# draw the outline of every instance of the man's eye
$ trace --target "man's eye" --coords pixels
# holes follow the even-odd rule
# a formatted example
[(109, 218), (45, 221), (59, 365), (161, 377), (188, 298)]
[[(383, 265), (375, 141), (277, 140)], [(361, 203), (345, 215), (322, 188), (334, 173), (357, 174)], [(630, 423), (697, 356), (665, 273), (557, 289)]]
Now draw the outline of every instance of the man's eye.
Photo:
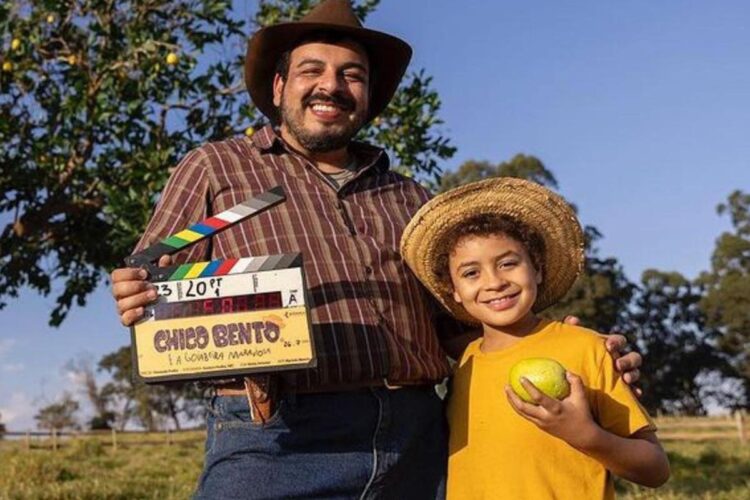
[(360, 74), (356, 73), (347, 73), (344, 75), (347, 80), (353, 81), (360, 82), (364, 81), (364, 76)]

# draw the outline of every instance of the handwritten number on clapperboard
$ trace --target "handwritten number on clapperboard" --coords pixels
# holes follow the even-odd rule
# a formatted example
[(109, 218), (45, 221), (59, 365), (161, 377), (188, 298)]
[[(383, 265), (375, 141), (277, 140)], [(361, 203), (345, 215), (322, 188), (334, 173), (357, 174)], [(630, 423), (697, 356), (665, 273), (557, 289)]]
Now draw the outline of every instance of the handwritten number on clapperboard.
[(206, 283), (202, 281), (197, 283), (192, 281), (188, 281), (188, 288), (186, 292), (186, 297), (201, 297), (206, 295), (207, 287)]
[[(213, 278), (207, 283), (203, 281), (196, 282), (191, 280), (187, 282), (187, 289), (185, 295), (187, 297), (203, 297), (213, 292), (216, 297), (219, 297), (221, 292), (221, 278), (213, 279)], [(158, 285), (159, 289), (160, 295), (167, 297), (171, 296), (173, 292), (172, 288), (166, 283)], [(177, 287), (180, 286), (178, 281)]]

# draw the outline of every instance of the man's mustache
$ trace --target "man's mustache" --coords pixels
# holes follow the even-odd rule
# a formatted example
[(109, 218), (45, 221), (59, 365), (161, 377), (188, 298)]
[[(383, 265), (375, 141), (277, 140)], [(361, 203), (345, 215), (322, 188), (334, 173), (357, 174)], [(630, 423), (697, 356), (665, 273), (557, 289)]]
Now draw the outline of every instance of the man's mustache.
[(347, 111), (355, 109), (356, 104), (353, 99), (339, 93), (330, 94), (316, 93), (303, 98), (302, 103), (305, 107), (309, 106), (314, 102), (325, 104), (332, 104)]

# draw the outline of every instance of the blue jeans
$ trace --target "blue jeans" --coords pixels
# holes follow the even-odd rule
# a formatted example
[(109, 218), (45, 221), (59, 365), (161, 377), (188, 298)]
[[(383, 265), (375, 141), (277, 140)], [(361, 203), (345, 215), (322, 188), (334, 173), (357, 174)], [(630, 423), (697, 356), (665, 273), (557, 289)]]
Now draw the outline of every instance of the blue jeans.
[(334, 393), (285, 395), (276, 412), (264, 425), (250, 422), (247, 398), (235, 396), (214, 396), (209, 404), (208, 427), (204, 468), (195, 495), (196, 499), (285, 499), (308, 498), (341, 499), (442, 499), (445, 495), (445, 477), (447, 465), (447, 429), (442, 401), (431, 387), (407, 388), (398, 389), (376, 388)]

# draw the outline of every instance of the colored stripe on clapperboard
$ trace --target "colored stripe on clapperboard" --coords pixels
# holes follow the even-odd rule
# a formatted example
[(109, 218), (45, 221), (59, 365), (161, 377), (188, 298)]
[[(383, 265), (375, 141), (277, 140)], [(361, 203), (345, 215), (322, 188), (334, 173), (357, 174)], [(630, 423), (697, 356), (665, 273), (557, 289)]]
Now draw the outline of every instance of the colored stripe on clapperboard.
[(170, 281), (231, 275), (236, 274), (283, 269), (301, 266), (301, 253), (291, 253), (275, 255), (223, 260), (217, 260), (208, 262), (190, 263), (160, 269), (164, 274), (160, 281)]
[(257, 214), (286, 200), (282, 186), (278, 186), (267, 191), (216, 215), (208, 218), (166, 238), (136, 254), (126, 258), (126, 262), (129, 266), (134, 267), (156, 263), (161, 256), (171, 254), (219, 232), (241, 221)]

